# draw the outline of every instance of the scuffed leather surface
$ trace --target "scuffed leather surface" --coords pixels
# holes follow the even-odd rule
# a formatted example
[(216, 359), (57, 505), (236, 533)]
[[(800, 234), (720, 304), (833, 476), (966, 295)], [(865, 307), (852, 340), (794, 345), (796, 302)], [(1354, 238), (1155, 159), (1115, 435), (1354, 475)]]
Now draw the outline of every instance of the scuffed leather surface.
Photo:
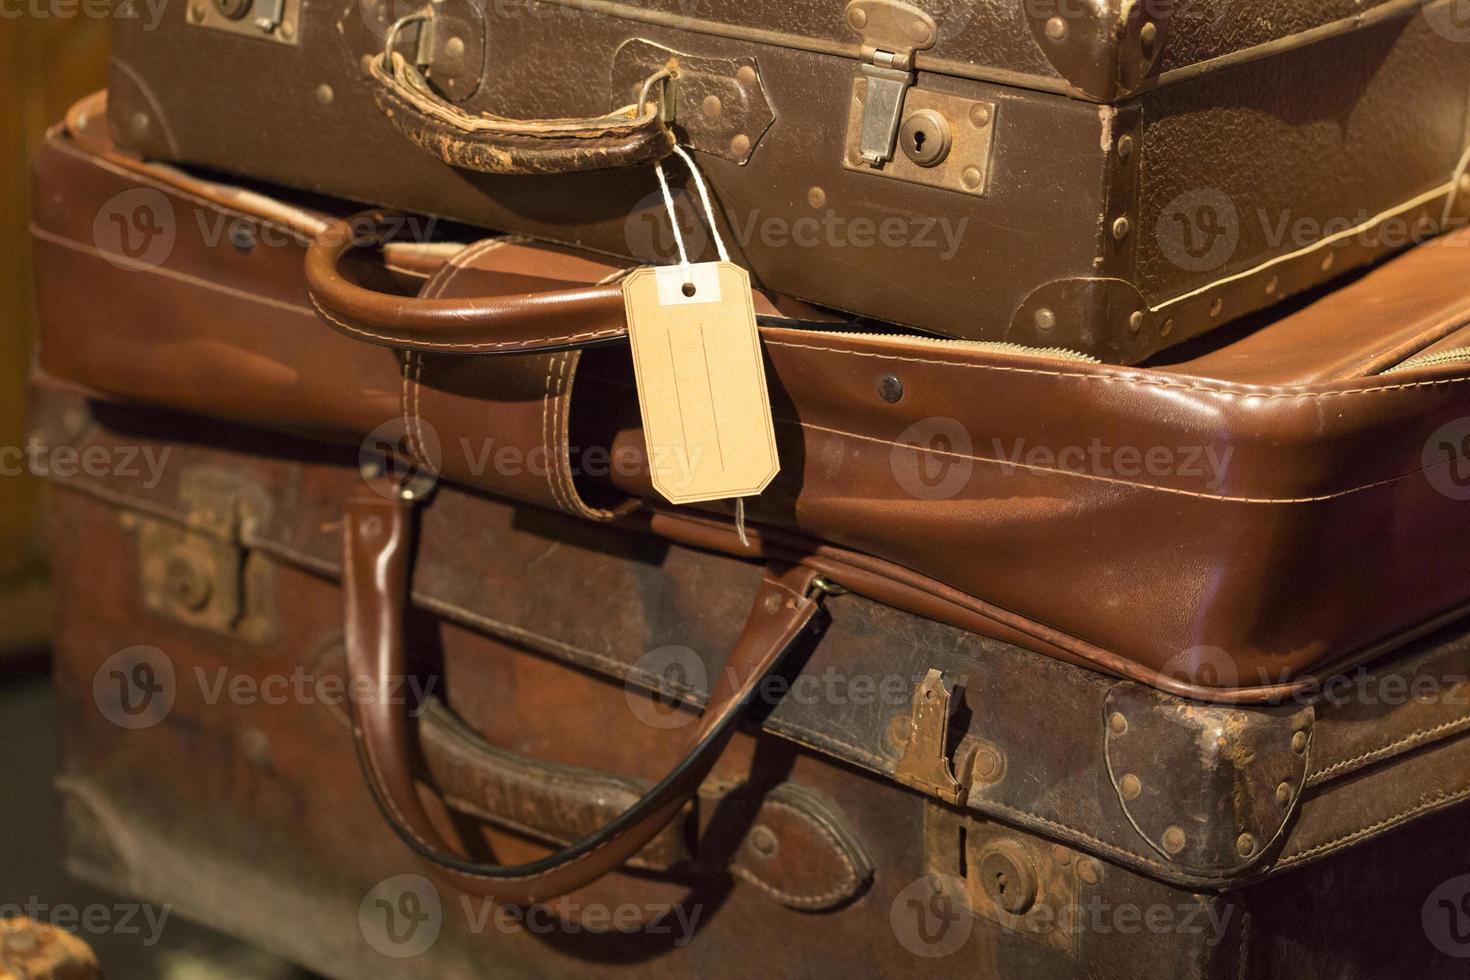
[[(1470, 381), (1454, 369), (1378, 379), (1341, 373), (1344, 355), (1332, 354), (1331, 379), (1254, 384), (1180, 371), (1129, 370), (888, 340), (769, 328), (764, 331), (783, 470), (770, 490), (750, 505), (751, 520), (890, 560), (1045, 629), (1046, 645), (1090, 662), (1204, 683), (1197, 648), (1219, 647), (1232, 667), (1221, 688), (1275, 683), (1369, 652), (1470, 601), (1460, 570), (1470, 541), (1459, 503), (1436, 490), (1424, 473), (1424, 446), (1439, 427), (1470, 413)], [(64, 379), (124, 398), (270, 427), (305, 431), (351, 443), (402, 412), (403, 372), (394, 352), (349, 340), (319, 325), (304, 301), (300, 243), (240, 255), (225, 242), (209, 248), (188, 219), (162, 274), (115, 269), (88, 244), (96, 209), (113, 194), (142, 182), (167, 186), (162, 176), (97, 160), (53, 139), (40, 158), (35, 202), (44, 366)], [(1383, 335), (1358, 335), (1359, 356), (1371, 363), (1385, 337), (1396, 351), (1435, 341), (1467, 320), (1461, 277), (1449, 274), (1470, 249), (1423, 249), (1265, 329), (1331, 349), (1344, 319), (1384, 298), (1423, 292), (1426, 302), (1382, 307)], [(625, 350), (584, 351), (567, 424), (572, 443), (636, 455), (643, 452)], [(1016, 448), (1060, 451), (1096, 440), (1110, 446), (1232, 454), (1223, 474), (1179, 468), (1143, 479), (1007, 463)], [(927, 460), (943, 474), (958, 465), (962, 476), (948, 497), (924, 500), (899, 478), (914, 463), (935, 419), (952, 419), (972, 441), (968, 451)], [(541, 428), (499, 430), (471, 398), (428, 415), (447, 447), (492, 436), (541, 444)], [(642, 472), (579, 483), (582, 495), (655, 500)], [(445, 477), (541, 501), (546, 498), (472, 469), (464, 452), (445, 453)], [(907, 392), (896, 405), (877, 397), (877, 378), (898, 376)], [(349, 376), (357, 392), (346, 398), (340, 380)], [(1392, 529), (1392, 533), (1344, 533), (1343, 529)]]

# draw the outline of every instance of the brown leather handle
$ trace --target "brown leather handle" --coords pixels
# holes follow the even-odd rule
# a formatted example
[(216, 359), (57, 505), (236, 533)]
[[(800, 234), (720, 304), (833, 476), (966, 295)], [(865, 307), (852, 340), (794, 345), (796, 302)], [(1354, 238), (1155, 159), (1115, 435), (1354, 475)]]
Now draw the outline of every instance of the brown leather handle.
[[(408, 708), (389, 697), (353, 699), (353, 732), (361, 764), (376, 802), (398, 836), (451, 886), (515, 904), (534, 904), (578, 889), (623, 864), (677, 815), (712, 769), (756, 687), (817, 615), (816, 573), (797, 566), (767, 573), (749, 617), (709, 697), (704, 713), (685, 739), (679, 763), (643, 797), (600, 830), (547, 857), (520, 865), (494, 865), (469, 861), (438, 832), (417, 796), (411, 758)], [(406, 671), (403, 624), (412, 549), (412, 503), (398, 496), (365, 492), (348, 502), (344, 524), (345, 644), (349, 671), (355, 684), (372, 683), (371, 690), (387, 692)]]
[(330, 224), (314, 239), (305, 256), (305, 276), (309, 295), (320, 317), (336, 330), (358, 339), (399, 349), (443, 353), (511, 354), (554, 351), (613, 341), (626, 336), (625, 306), (617, 285), (581, 287), (547, 292), (460, 298), (424, 299), (378, 292), (352, 282), (341, 270), (342, 257), (355, 248), (382, 247), (407, 223), (395, 213), (373, 209)]
[(520, 120), (485, 113), (471, 114), (440, 97), (418, 69), (391, 48), (399, 26), (414, 19), (427, 22), (423, 29), (432, 29), (433, 6), (396, 22), (388, 37), (388, 51), (375, 56), (370, 65), (377, 104), (402, 134), (449, 165), (478, 172), (496, 174), (549, 174), (585, 172), (657, 162), (670, 154), (675, 142), (658, 102), (647, 98), (648, 84), (638, 103), (596, 117)]

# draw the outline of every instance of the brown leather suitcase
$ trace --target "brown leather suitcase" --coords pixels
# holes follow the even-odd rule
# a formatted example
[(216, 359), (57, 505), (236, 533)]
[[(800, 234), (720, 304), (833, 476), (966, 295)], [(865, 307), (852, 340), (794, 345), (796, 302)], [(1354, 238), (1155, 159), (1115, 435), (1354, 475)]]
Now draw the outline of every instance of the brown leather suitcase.
[[(111, 149), (95, 99), (38, 156), (34, 229), (45, 370), (101, 394), (357, 446), (387, 441), (418, 467), (451, 482), (736, 556), (798, 563), (877, 601), (1185, 696), (1245, 703), (1282, 698), (1384, 654), (1462, 614), (1468, 600), (1465, 433), (1470, 397), (1463, 350), (1470, 346), (1469, 234), (1447, 235), (1283, 316), (1223, 333), (1161, 365), (1126, 370), (1055, 352), (851, 332), (785, 300), (758, 297), (783, 472), (748, 508), (749, 542), (736, 536), (728, 502), (684, 508), (662, 504), (649, 482), (616, 285), (620, 269), (586, 255), (494, 238), (467, 249), (404, 245), (343, 251), (347, 238), (326, 214), (138, 162)], [(121, 238), (116, 217), (159, 234)]]
[[(652, 167), (677, 142), (693, 150), (717, 195), (724, 239), (767, 289), (943, 335), (1070, 349), (1128, 364), (1461, 222), (1465, 209), (1470, 50), (1455, 0), (980, 2), (973, 0), (879, 0), (687, 5), (675, 0), (449, 0), (420, 5), (388, 0), (200, 0), (156, 11), (135, 0), (117, 23), (111, 107), (120, 143), (147, 156), (467, 221), (652, 263), (675, 255)], [(686, 234), (714, 255), (692, 207)]]
[[(413, 665), (380, 700), (349, 682), (355, 625), (343, 617), (343, 566), (344, 502), (364, 492), (355, 450), (133, 406), (93, 403), (42, 382), (33, 421), (41, 444), (110, 460), (131, 452), (166, 459), (157, 479), (115, 467), (57, 474), (51, 541), (62, 610), (55, 673), (62, 728), (64, 837), (71, 871), (96, 884), (170, 907), (334, 977), (919, 977), (1232, 980), (1460, 978), (1470, 949), (1470, 705), (1470, 643), (1461, 624), (1313, 692), (1268, 705), (1225, 706), (1186, 701), (848, 594), (827, 596), (810, 632), (788, 652), (688, 804), (622, 868), (530, 910), (486, 902), (470, 880), (418, 859), (394, 833), (357, 772), (352, 721), (385, 705), (400, 721), (429, 827), (476, 861), (531, 862), (604, 826), (669, 772), (703, 705), (741, 655), (742, 620), (769, 614), (759, 564), (447, 486), (423, 508), (405, 637)], [(389, 515), (396, 504), (373, 496), (367, 519)]]

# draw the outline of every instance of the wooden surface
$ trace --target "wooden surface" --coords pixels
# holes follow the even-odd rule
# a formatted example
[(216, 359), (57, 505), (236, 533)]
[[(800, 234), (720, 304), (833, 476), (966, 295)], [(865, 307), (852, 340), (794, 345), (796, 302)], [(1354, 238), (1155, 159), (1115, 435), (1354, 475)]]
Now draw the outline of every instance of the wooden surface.
[(44, 0), (18, 8), (23, 16), (0, 18), (0, 92), (4, 93), (5, 111), (0, 113), (0, 447), (11, 451), (0, 457), (6, 468), (0, 475), (0, 657), (7, 649), (34, 644), (42, 637), (49, 617), (43, 591), (37, 587), (41, 577), (38, 519), (40, 483), (29, 476), (13, 475), (14, 449), (25, 445), (26, 373), (35, 336), (27, 229), (30, 156), (46, 129), (61, 118), (68, 106), (80, 96), (105, 86), (110, 19), (79, 15), (88, 5), (66, 5)]

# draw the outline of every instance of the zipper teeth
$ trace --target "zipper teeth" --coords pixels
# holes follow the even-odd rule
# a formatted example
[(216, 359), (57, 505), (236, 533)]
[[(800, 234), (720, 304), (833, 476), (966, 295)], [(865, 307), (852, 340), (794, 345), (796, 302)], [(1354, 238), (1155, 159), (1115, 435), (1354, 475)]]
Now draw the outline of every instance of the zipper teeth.
[(811, 332), (828, 334), (845, 338), (857, 338), (899, 341), (931, 346), (956, 347), (973, 350), (1020, 353), (1043, 356), (1086, 363), (1101, 363), (1098, 358), (1073, 350), (1059, 347), (1047, 348), (1032, 347), (1011, 342), (991, 341), (977, 341), (961, 339), (868, 331), (853, 332), (836, 330), (819, 330)]
[(1419, 355), (1408, 359), (1383, 371), (1384, 375), (1391, 374), (1423, 367), (1428, 367), (1470, 360), (1470, 347), (1457, 347), (1432, 353)]

